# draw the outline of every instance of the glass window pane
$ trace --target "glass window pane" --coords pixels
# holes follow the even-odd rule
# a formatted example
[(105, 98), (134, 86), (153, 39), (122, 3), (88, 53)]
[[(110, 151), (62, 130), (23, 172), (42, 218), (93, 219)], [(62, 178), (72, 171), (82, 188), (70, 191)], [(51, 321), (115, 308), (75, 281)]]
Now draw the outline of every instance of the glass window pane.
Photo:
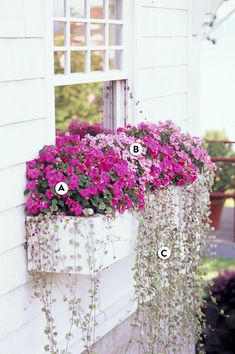
[(86, 55), (85, 51), (71, 51), (70, 58), (71, 56), (71, 73), (85, 72), (85, 56)]
[(64, 17), (65, 15), (65, 7), (64, 0), (54, 0), (53, 5), (53, 13), (55, 17)]
[(58, 51), (54, 52), (54, 73), (57, 74), (64, 74), (65, 62), (65, 52), (61, 51)]
[(121, 45), (122, 43), (122, 25), (110, 24), (109, 27), (109, 45)]
[(86, 24), (82, 23), (71, 22), (70, 29), (70, 42), (71, 46), (84, 46), (85, 44), (85, 25)]
[(90, 0), (90, 17), (93, 18), (100, 19), (104, 18), (104, 7), (103, 0)]
[(85, 5), (84, 0), (70, 0), (70, 16), (73, 17), (77, 17), (81, 18), (85, 17)]
[(91, 31), (91, 45), (95, 46), (104, 45), (104, 32), (105, 26), (103, 24), (93, 23), (90, 25)]
[(118, 50), (117, 51), (113, 50), (110, 50), (109, 53), (109, 69), (112, 70), (121, 70), (122, 68), (122, 51)]
[(104, 67), (104, 51), (91, 51), (91, 71), (103, 71)]
[(109, 0), (109, 18), (112, 19), (121, 20), (122, 18), (122, 0)]
[(101, 83), (91, 83), (87, 84), (71, 85), (61, 86), (55, 87), (55, 103), (56, 125), (57, 130), (62, 133), (66, 131), (72, 120), (76, 122), (83, 122), (85, 121), (91, 124), (94, 123), (102, 123), (103, 119), (103, 87), (104, 83), (100, 82)]
[(54, 45), (57, 46), (64, 46), (65, 44), (65, 22), (54, 21)]

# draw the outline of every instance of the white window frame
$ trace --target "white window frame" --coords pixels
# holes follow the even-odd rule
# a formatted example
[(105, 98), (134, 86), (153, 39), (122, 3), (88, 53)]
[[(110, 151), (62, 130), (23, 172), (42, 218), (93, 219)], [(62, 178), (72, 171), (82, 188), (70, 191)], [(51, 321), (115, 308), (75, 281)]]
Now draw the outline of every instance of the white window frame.
[[(47, 132), (47, 139), (48, 143), (54, 143), (55, 135), (55, 86), (78, 84), (96, 82), (102, 82), (112, 84), (112, 100), (104, 99), (104, 109), (105, 113), (103, 122), (105, 127), (112, 130), (120, 126), (124, 126), (128, 121), (131, 121), (130, 116), (135, 115), (135, 104), (128, 99), (129, 94), (128, 92), (129, 80), (134, 87), (132, 68), (132, 62), (131, 53), (133, 50), (133, 36), (131, 22), (133, 14), (130, 10), (131, 2), (127, 4), (127, 0), (123, 0), (122, 11), (123, 35), (123, 39), (122, 46), (123, 50), (122, 59), (122, 70), (117, 70), (98, 72), (74, 73), (69, 75), (69, 78), (64, 75), (54, 75), (54, 39), (53, 22), (58, 18), (53, 16), (53, 0), (47, 0), (44, 7), (45, 21), (45, 49), (46, 55), (45, 60), (46, 96)], [(120, 20), (111, 20), (112, 23), (116, 22)], [(90, 4), (88, 0), (86, 5)], [(106, 6), (106, 15), (107, 13), (107, 4)], [(126, 12), (126, 6), (129, 11)]]
[[(70, 12), (70, 0), (65, 0), (65, 5), (66, 17), (53, 17), (53, 22), (66, 22), (65, 39), (65, 46), (53, 46), (53, 52), (64, 51), (67, 53), (65, 64), (65, 74), (55, 74), (53, 80), (54, 86), (78, 84), (96, 82), (104, 82), (127, 79), (128, 77), (126, 66), (126, 55), (127, 49), (125, 43), (125, 37), (123, 34), (123, 41), (122, 45), (110, 46), (109, 43), (109, 32), (108, 28), (109, 24), (116, 24), (122, 25), (122, 32), (126, 31), (126, 27), (125, 4), (126, 0), (122, 0), (122, 20), (117, 20), (109, 19), (109, 7), (108, 9), (109, 0), (104, 0), (104, 19), (96, 19), (88, 17), (80, 18), (76, 18), (68, 16)], [(94, 46), (90, 45), (80, 46), (70, 46), (70, 22), (86, 23), (86, 38), (90, 44), (90, 23), (96, 23), (105, 24), (105, 45), (101, 46)], [(87, 53), (85, 61), (85, 73), (70, 73), (70, 50), (81, 51), (86, 51)], [(89, 54), (91, 50), (96, 50), (105, 51), (104, 70), (102, 71), (90, 71), (90, 61), (91, 59)], [(109, 70), (108, 56), (107, 53), (108, 50), (122, 50), (122, 70)], [(85, 10), (86, 16), (89, 12), (90, 6), (90, 0), (84, 0), (86, 6)]]

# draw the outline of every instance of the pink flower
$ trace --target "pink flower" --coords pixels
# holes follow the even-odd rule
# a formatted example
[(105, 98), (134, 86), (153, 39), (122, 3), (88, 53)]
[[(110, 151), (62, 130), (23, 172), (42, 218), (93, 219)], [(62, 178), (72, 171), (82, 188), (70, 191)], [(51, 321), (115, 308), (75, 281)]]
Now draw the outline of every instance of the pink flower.
[(38, 168), (34, 168), (32, 169), (28, 169), (27, 172), (27, 177), (30, 179), (37, 179), (40, 175), (40, 170), (36, 169)]
[(79, 203), (75, 201), (73, 201), (70, 205), (70, 211), (76, 215), (77, 216), (78, 216), (82, 215), (83, 209)]
[(28, 182), (26, 188), (31, 191), (35, 190), (36, 188), (36, 181), (33, 180), (33, 181)]
[(45, 193), (46, 198), (50, 200), (52, 199), (54, 195), (50, 189), (47, 189)]
[(69, 183), (68, 188), (69, 186), (69, 190), (76, 190), (78, 189), (79, 181), (79, 177), (75, 174), (74, 174), (70, 176)]

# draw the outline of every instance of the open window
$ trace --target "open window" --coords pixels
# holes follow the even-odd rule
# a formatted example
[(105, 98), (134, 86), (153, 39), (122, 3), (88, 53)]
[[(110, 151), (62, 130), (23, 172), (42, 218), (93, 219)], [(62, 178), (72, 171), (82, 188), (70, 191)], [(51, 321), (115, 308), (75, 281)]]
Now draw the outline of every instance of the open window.
[(56, 128), (63, 132), (67, 130), (71, 120), (86, 121), (90, 123), (99, 123), (110, 129), (114, 129), (118, 125), (123, 125), (127, 118), (127, 101), (126, 97), (127, 91), (127, 76), (125, 68), (123, 37), (125, 26), (123, 19), (124, 5), (124, 0), (54, 0), (53, 7), (54, 14), (53, 18), (54, 36), (54, 76)]

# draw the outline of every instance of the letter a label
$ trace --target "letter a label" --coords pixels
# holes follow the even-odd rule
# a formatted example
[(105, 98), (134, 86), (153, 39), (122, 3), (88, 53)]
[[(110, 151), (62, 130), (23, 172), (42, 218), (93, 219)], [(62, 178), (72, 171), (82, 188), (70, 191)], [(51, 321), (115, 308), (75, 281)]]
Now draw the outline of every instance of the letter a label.
[(68, 191), (68, 185), (64, 182), (60, 182), (56, 184), (55, 189), (56, 193), (60, 195), (65, 195)]

